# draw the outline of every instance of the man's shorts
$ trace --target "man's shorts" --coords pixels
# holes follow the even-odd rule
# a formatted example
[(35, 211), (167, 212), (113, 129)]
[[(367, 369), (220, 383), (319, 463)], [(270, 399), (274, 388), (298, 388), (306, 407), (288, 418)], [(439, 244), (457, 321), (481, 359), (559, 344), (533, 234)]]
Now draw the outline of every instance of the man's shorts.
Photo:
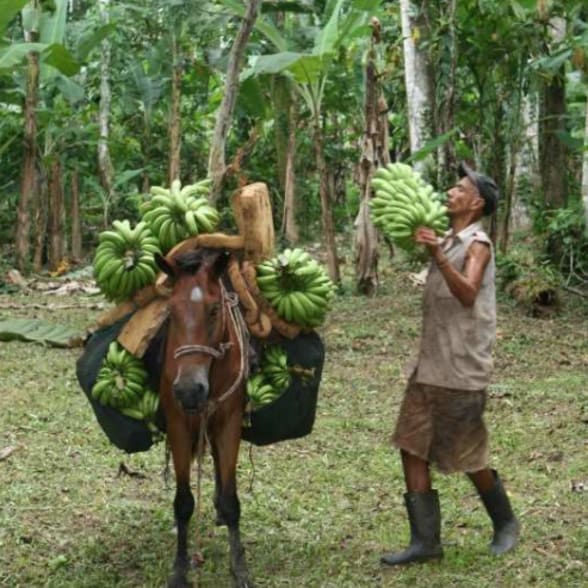
[(486, 468), (488, 459), (487, 432), (482, 416), (484, 412), (486, 401), (486, 390), (476, 391), (456, 390), (416, 383), (412, 377), (406, 389), (392, 440), (396, 447), (435, 465), (442, 473), (463, 472), (474, 472)]

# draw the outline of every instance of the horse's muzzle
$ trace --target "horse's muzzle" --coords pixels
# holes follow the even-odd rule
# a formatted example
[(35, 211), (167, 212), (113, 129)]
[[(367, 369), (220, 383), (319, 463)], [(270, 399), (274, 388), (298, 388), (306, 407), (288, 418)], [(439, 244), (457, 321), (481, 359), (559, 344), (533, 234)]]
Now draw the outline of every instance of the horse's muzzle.
[(172, 389), (175, 398), (183, 411), (189, 414), (195, 414), (203, 411), (208, 401), (209, 393), (209, 386), (207, 381), (203, 381), (190, 377), (182, 377), (176, 379), (173, 384)]

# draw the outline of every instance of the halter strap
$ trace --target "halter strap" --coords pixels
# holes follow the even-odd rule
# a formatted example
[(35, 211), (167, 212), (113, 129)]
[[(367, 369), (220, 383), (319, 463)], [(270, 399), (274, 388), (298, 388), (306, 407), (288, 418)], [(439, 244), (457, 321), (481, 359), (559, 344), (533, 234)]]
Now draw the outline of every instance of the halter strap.
[[(223, 331), (226, 324), (226, 318), (225, 314), (227, 309), (237, 337), (240, 353), (240, 364), (239, 373), (237, 377), (230, 387), (217, 399), (211, 399), (209, 403), (210, 410), (206, 410), (209, 414), (222, 402), (227, 398), (237, 389), (239, 385), (247, 376), (248, 366), (245, 361), (245, 352), (246, 348), (245, 341), (248, 332), (241, 312), (239, 308), (239, 302), (238, 295), (234, 292), (228, 292), (221, 278), (219, 281), (221, 289), (222, 309)], [(208, 346), (196, 344), (179, 346), (174, 352), (174, 360), (184, 356), (199, 353), (211, 356), (214, 359), (221, 359), (225, 354), (234, 344), (230, 341), (219, 343), (218, 349)]]

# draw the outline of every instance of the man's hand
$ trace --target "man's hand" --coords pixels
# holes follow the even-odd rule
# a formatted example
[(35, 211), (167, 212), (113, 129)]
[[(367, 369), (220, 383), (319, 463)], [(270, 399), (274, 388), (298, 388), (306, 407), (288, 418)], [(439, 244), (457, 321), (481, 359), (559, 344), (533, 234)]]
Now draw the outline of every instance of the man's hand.
[(414, 238), (417, 243), (425, 245), (433, 257), (439, 262), (443, 256), (440, 246), (440, 241), (434, 230), (423, 226), (419, 226), (414, 234)]

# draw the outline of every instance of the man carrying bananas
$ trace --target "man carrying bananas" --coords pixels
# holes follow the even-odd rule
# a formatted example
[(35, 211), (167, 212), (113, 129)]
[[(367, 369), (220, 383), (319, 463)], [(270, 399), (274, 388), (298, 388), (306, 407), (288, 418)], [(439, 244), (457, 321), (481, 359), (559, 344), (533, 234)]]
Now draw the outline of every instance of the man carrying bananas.
[(432, 257), (424, 292), (421, 340), (417, 359), (411, 372), (393, 437), (394, 445), (400, 449), (407, 491), (404, 496), (410, 523), (411, 538), (409, 546), (403, 551), (383, 555), (380, 560), (389, 566), (441, 558), (443, 554), (440, 538), (440, 508), (438, 494), (431, 486), (430, 463), (434, 463), (442, 473), (464, 472), (473, 483), (493, 523), (494, 534), (490, 547), (492, 554), (501, 554), (514, 548), (518, 540), (519, 526), (498, 474), (488, 467), (487, 432), (482, 418), (492, 366), (491, 352), (495, 339), (496, 320), (495, 297), (495, 268), (492, 244), (481, 225), (481, 217), (494, 213), (498, 198), (498, 188), (493, 180), (461, 164), (459, 168), (459, 181), (448, 191), (447, 206), (451, 228), (442, 240), (430, 228), (419, 227), (415, 232), (414, 239), (427, 247)]

